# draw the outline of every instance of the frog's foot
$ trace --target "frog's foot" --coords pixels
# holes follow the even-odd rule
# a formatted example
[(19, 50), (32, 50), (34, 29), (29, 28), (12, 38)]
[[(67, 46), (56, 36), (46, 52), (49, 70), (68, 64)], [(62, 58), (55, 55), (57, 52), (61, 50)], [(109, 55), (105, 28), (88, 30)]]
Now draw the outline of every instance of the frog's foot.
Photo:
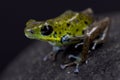
[(77, 73), (79, 72), (79, 66), (81, 63), (82, 59), (79, 57), (73, 55), (69, 55), (68, 58), (72, 58), (77, 59), (75, 61), (65, 64), (59, 66), (63, 69), (65, 69), (67, 67), (74, 65), (76, 65), (75, 68), (74, 72)]
[(84, 42), (80, 43), (79, 43), (75, 45), (75, 48), (77, 48), (85, 43), (82, 43)]
[(93, 47), (92, 45), (92, 50), (95, 50), (97, 45), (103, 43), (104, 39), (103, 41), (100, 37), (100, 39), (96, 39), (94, 42)]
[(43, 61), (46, 61), (50, 59), (50, 60), (55, 61), (56, 59), (56, 53), (52, 52), (51, 52), (43, 58)]

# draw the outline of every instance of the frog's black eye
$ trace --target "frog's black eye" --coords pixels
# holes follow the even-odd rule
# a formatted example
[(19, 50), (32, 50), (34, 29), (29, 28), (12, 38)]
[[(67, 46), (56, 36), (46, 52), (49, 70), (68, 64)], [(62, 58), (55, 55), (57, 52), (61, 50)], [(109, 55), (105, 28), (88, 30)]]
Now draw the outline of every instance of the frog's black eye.
[(51, 34), (53, 30), (52, 26), (48, 25), (46, 25), (42, 27), (41, 30), (41, 34), (43, 35), (47, 35)]

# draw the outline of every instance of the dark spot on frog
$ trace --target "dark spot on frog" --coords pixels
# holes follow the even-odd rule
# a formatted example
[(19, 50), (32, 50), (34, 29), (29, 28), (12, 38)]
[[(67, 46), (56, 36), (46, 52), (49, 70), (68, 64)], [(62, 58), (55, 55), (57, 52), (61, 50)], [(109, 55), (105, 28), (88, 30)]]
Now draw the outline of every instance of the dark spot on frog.
[(67, 32), (68, 35), (71, 35), (71, 33)]
[(85, 30), (82, 30), (82, 34), (86, 33), (85, 32)]
[(74, 35), (73, 33), (73, 37), (76, 37), (75, 33)]
[(59, 27), (61, 27), (60, 23), (58, 26)]
[(61, 32), (58, 33), (61, 34)]
[(76, 29), (76, 32), (80, 31), (78, 30), (80, 29)]
[(54, 33), (55, 34), (57, 34), (56, 30)]
[(70, 25), (70, 23), (67, 23), (67, 27), (71, 26)]
[(86, 24), (88, 24), (88, 22), (86, 21), (83, 22)]
[(54, 32), (53, 37), (56, 38), (56, 36), (57, 32)]

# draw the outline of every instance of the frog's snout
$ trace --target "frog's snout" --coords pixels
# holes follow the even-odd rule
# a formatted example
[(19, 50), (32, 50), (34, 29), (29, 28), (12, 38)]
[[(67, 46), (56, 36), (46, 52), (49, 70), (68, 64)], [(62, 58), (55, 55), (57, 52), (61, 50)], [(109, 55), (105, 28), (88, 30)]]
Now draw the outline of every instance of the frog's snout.
[(25, 29), (24, 32), (26, 37), (28, 38), (32, 38), (32, 36), (34, 33), (34, 31), (30, 29)]

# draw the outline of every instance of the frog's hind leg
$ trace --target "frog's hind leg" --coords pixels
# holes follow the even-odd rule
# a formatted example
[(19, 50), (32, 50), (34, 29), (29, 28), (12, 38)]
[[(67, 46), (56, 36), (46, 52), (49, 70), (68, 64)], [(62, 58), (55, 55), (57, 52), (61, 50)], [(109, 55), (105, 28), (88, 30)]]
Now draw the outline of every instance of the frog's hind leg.
[[(110, 26), (110, 24), (108, 24), (101, 34), (97, 37), (99, 38), (96, 38), (93, 42), (92, 50), (95, 50), (96, 46), (99, 44), (105, 43), (106, 42), (109, 35), (108, 34)], [(104, 22), (104, 21), (103, 20), (103, 22)]]
[[(82, 57), (82, 62), (85, 62), (88, 56), (88, 54), (91, 44), (96, 40), (97, 42), (94, 43), (95, 47), (97, 45), (95, 44), (101, 43), (105, 41), (108, 34), (109, 26), (110, 22), (110, 18), (108, 17), (105, 18), (100, 20), (96, 22), (96, 21), (91, 25), (91, 29), (90, 27), (86, 30), (85, 35), (84, 43), (82, 53), (83, 54), (79, 57)], [(101, 37), (97, 40), (95, 39), (102, 33), (102, 37)]]
[[(92, 28), (88, 28), (85, 32), (84, 39), (83, 43), (84, 42), (83, 46), (82, 51), (79, 55), (80, 56), (73, 56), (73, 55), (68, 57), (72, 58), (71, 57), (76, 59), (76, 60), (70, 63), (62, 65), (61, 68), (65, 68), (74, 64), (76, 65), (75, 72), (79, 72), (78, 67), (81, 63), (85, 62), (88, 56), (90, 46), (92, 43), (96, 38), (97, 37), (102, 33), (103, 33), (102, 37), (100, 38), (100, 42), (104, 42), (106, 37), (107, 37), (108, 32), (109, 28), (109, 26), (108, 26), (110, 22), (110, 19), (107, 17), (97, 22), (93, 23), (92, 27), (91, 25)], [(79, 39), (79, 37), (75, 37), (77, 38), (78, 41), (79, 40), (82, 38)], [(75, 41), (76, 39), (72, 39)]]
[(89, 16), (93, 16), (93, 10), (90, 8), (86, 8), (88, 9), (83, 10), (81, 13), (85, 14)]

